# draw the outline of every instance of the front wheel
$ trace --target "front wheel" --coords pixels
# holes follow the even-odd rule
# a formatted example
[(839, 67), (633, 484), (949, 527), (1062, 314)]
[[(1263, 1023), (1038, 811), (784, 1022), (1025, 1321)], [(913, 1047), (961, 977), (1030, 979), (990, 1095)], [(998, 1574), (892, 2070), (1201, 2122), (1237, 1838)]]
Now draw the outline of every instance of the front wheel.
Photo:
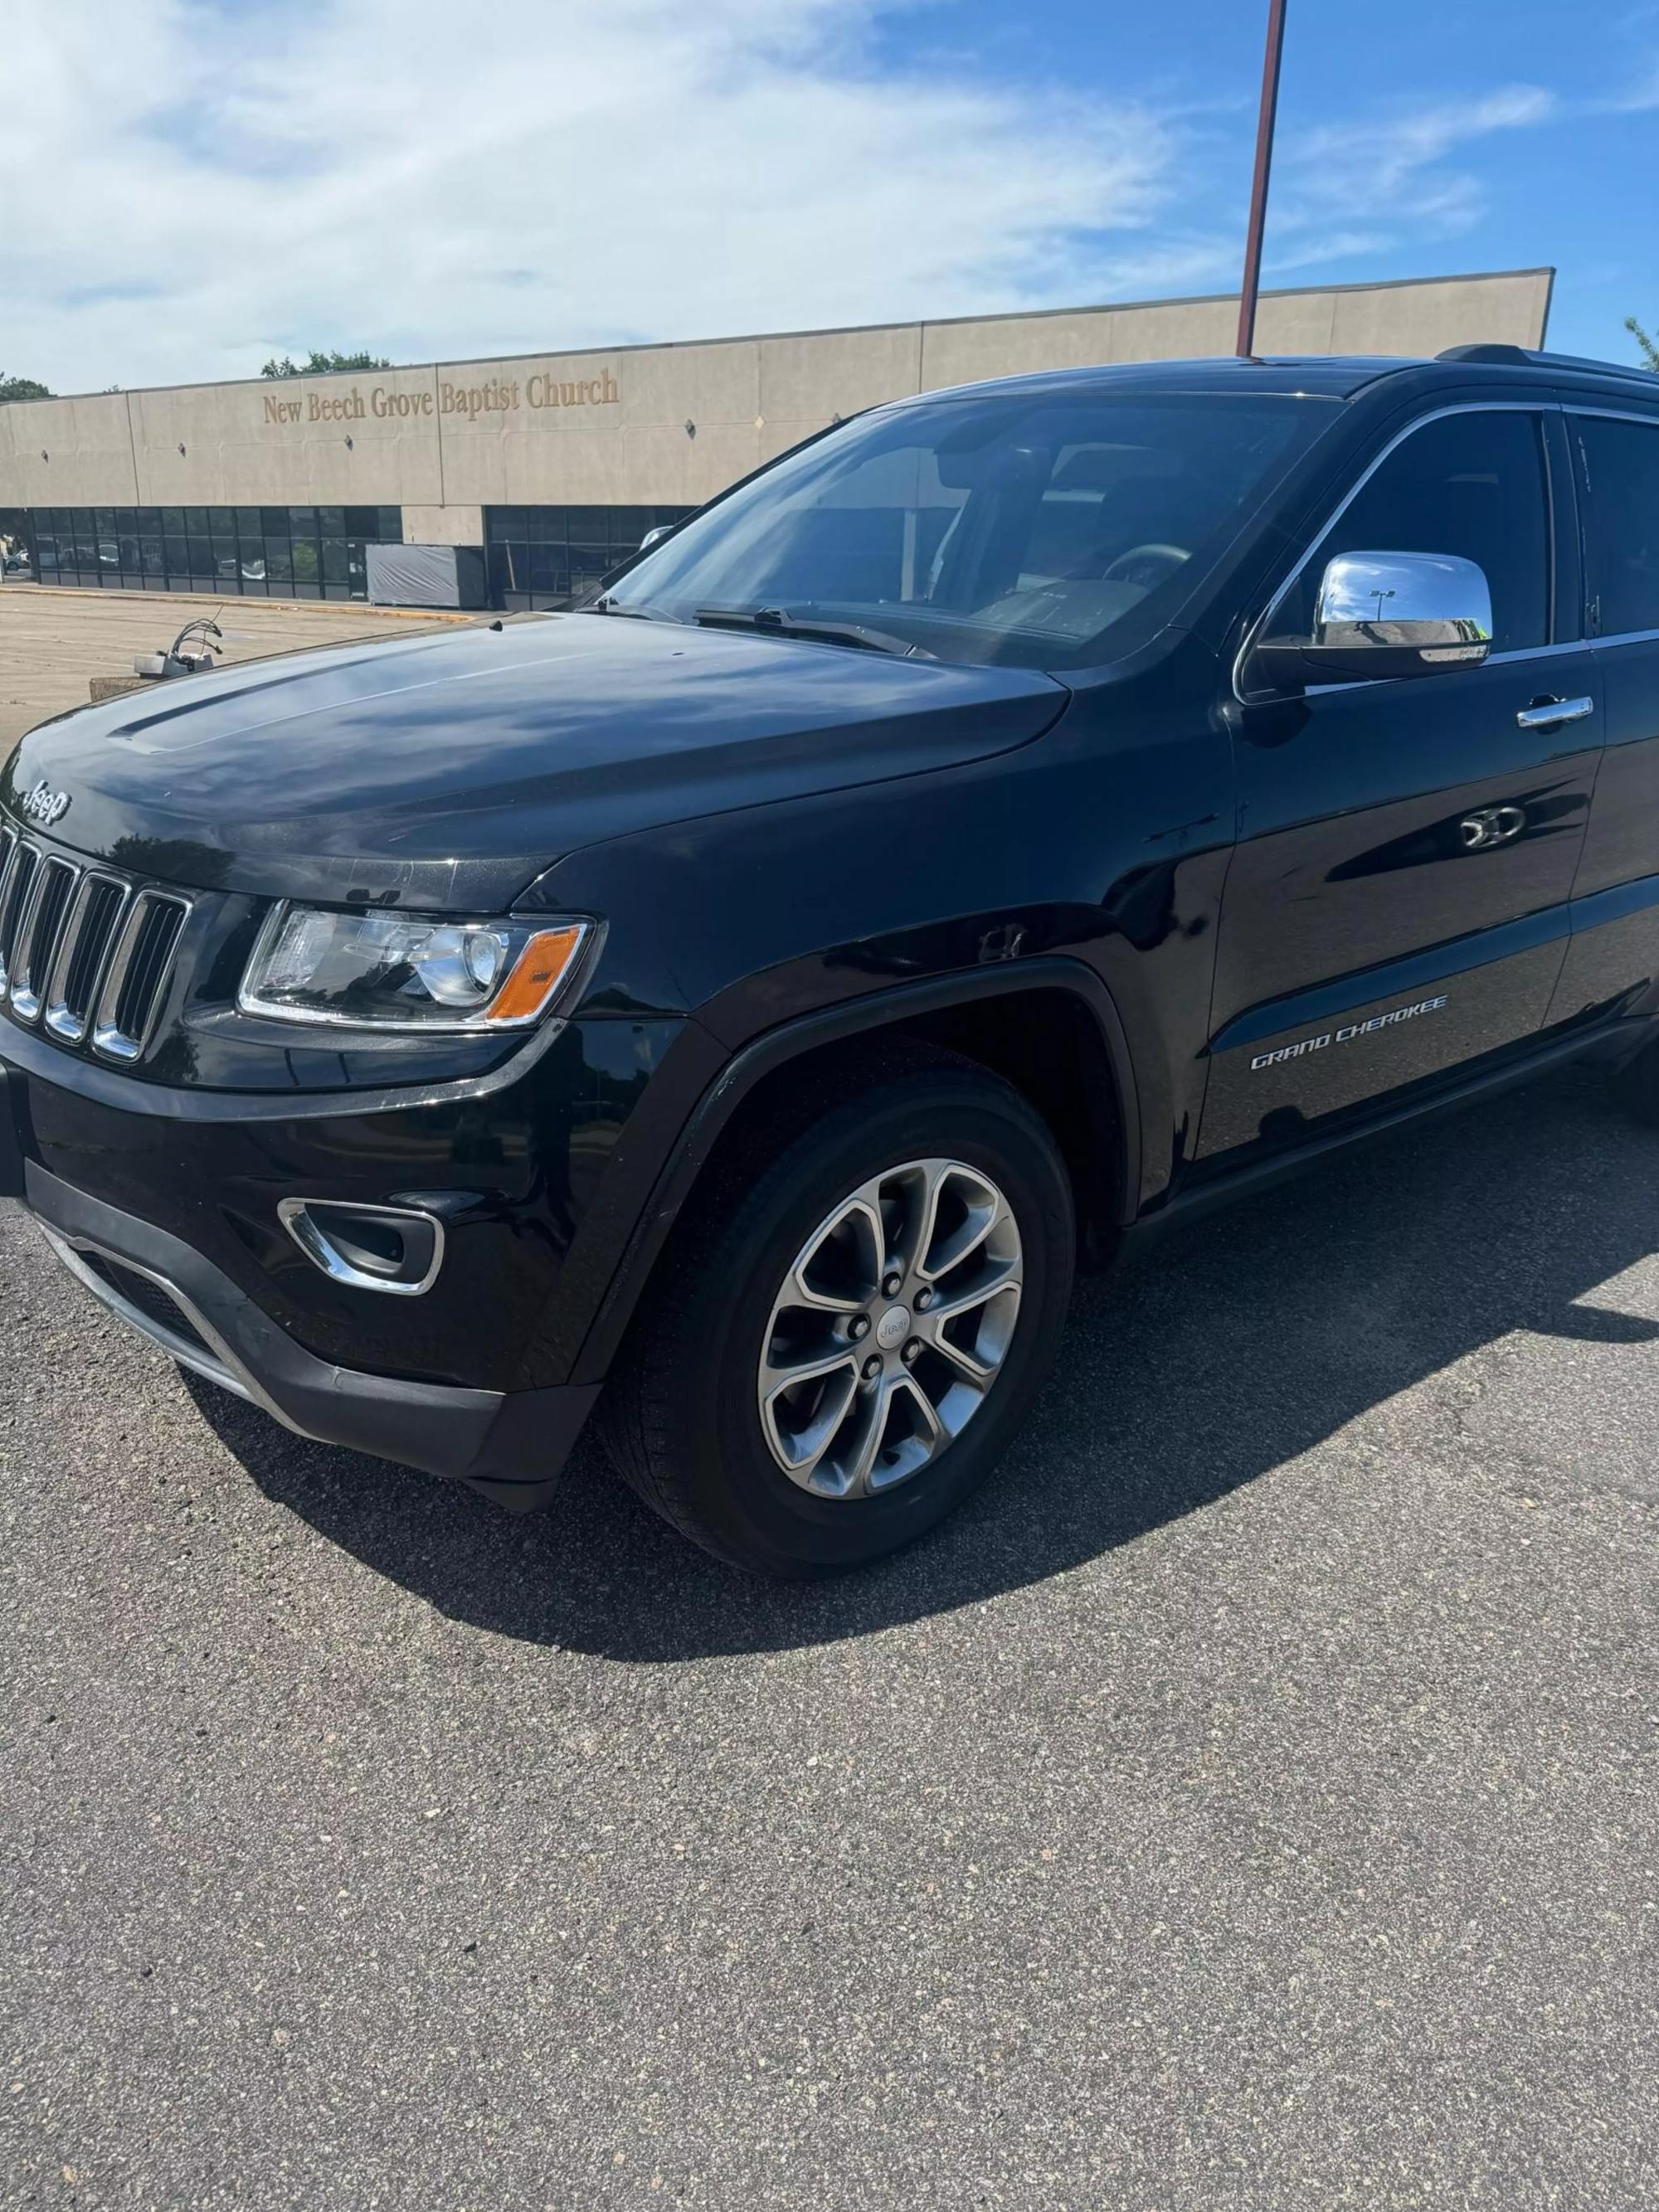
[(674, 1246), (602, 1408), (601, 1431), (626, 1477), (656, 1509), (715, 1555), (761, 1573), (801, 1578), (848, 1570), (914, 1540), (960, 1504), (1000, 1456), (1054, 1358), (1069, 1297), (1075, 1240), (1070, 1182), (1048, 1129), (1012, 1088), (971, 1064), (945, 1059), (850, 1082), (826, 1112), (804, 1095), (792, 1100), (782, 1135), (733, 1156)]

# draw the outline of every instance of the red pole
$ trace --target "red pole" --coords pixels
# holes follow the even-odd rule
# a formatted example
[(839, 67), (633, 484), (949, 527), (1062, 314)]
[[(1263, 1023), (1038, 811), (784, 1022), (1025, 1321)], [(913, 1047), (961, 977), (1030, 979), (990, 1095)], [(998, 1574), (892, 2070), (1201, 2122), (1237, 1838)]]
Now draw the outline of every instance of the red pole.
[(1251, 201), (1248, 228), (1237, 347), (1238, 356), (1248, 358), (1253, 356), (1260, 271), (1284, 38), (1285, 0), (1269, 0), (1267, 40), (1265, 55)]

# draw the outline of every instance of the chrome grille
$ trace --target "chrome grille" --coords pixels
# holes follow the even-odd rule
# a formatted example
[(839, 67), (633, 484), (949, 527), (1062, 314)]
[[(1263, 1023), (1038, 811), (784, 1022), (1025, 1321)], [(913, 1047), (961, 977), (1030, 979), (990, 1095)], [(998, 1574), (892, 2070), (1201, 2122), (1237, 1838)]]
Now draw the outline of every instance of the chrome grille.
[(131, 896), (129, 886), (118, 878), (90, 871), (82, 877), (65, 927), (47, 991), (46, 1021), (47, 1029), (64, 1043), (79, 1044), (86, 1035), (120, 921)]
[(95, 1052), (128, 1062), (140, 1057), (154, 1032), (190, 902), (176, 895), (145, 890), (137, 895), (118, 940), (100, 1000), (93, 1041)]
[(76, 865), (56, 856), (43, 858), (33, 870), (27, 898), (21, 911), (11, 958), (9, 988), (12, 1010), (18, 1019), (33, 1024), (40, 1015), (44, 980), (50, 972), (81, 870)]
[(30, 900), (33, 876), (40, 858), (37, 850), (13, 837), (3, 877), (0, 877), (0, 994), (7, 991), (21, 918)]
[(16, 1021), (33, 1024), (45, 1014), (45, 1028), (59, 1043), (77, 1048), (89, 1040), (94, 1054), (127, 1064), (140, 1058), (150, 1042), (162, 1009), (191, 901), (181, 894), (136, 885), (119, 874), (46, 850), (0, 825), (0, 998)]
[[(0, 954), (4, 953), (4, 918), (9, 901), (9, 879), (19, 842), (16, 834), (0, 821)], [(5, 983), (3, 958), (0, 957), (0, 993), (3, 993)]]

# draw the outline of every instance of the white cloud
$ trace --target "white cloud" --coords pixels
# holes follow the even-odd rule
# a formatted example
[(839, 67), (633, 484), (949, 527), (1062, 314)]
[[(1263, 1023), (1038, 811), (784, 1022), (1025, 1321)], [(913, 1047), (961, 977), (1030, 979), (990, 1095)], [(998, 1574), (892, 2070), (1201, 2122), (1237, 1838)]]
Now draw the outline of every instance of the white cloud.
[(1270, 216), (1270, 233), (1263, 264), (1270, 277), (1279, 278), (1304, 269), (1340, 261), (1346, 261), (1388, 251), (1395, 241), (1385, 233), (1339, 228), (1320, 230), (1306, 222), (1284, 226), (1291, 231), (1292, 242), (1273, 247), (1273, 225)]
[(1398, 110), (1361, 121), (1325, 125), (1289, 139), (1275, 179), (1280, 187), (1269, 214), (1267, 263), (1273, 272), (1393, 249), (1404, 242), (1447, 240), (1475, 228), (1486, 210), (1486, 190), (1477, 177), (1449, 164), (1458, 150), (1497, 132), (1539, 125), (1557, 112), (1555, 96), (1541, 88), (1518, 83), (1462, 100)]
[(479, 11), (445, 0), (319, 0), (259, 11), (197, 0), (55, 0), (52, 8), (7, 11), (8, 206), (0, 228), (4, 368), (70, 389), (252, 374), (271, 351), (358, 344), (406, 360), (1054, 304), (1170, 284), (1225, 284), (1236, 250), (1204, 237), (1147, 238), (1172, 193), (1183, 138), (1178, 121), (1127, 101), (1081, 101), (1063, 87), (1000, 87), (974, 76), (877, 71), (870, 37), (893, 0), (495, 0)]
[(1659, 108), (1659, 60), (1650, 59), (1643, 67), (1632, 72), (1631, 81), (1621, 92), (1607, 97), (1597, 104), (1604, 112), (1613, 113), (1642, 113)]

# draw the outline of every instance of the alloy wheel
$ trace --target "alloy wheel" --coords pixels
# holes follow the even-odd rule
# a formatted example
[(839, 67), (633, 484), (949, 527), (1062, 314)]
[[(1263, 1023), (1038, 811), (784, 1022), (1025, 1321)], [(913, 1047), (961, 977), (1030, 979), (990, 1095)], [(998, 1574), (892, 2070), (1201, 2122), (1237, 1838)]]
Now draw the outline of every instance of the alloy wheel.
[(937, 1157), (902, 1163), (863, 1182), (828, 1214), (803, 1244), (776, 1295), (764, 1334), (757, 1382), (761, 1425), (772, 1455), (791, 1480), (814, 1495), (837, 1499), (864, 1498), (914, 1477), (937, 1459), (983, 1405), (1002, 1370), (1016, 1327), (1024, 1279), (1020, 1231), (1004, 1194), (981, 1170)]

